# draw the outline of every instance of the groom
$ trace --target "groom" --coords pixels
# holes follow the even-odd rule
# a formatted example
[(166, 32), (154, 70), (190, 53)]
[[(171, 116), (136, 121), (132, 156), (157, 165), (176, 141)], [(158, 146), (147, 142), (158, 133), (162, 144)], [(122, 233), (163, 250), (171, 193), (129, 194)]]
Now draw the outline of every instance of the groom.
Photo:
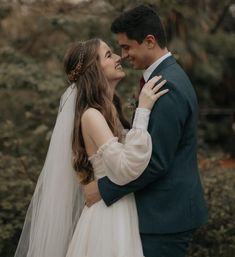
[(122, 58), (126, 58), (134, 68), (144, 70), (143, 77), (145, 82), (155, 76), (161, 75), (167, 82), (166, 86), (170, 91), (156, 103), (151, 113), (148, 130), (152, 138), (153, 148), (152, 156), (148, 166), (142, 175), (134, 181), (124, 186), (115, 185), (106, 177), (99, 179), (98, 183), (92, 182), (85, 188), (86, 202), (90, 205), (102, 198), (108, 207), (127, 194), (135, 192), (139, 221), (139, 228), (145, 257), (185, 257), (189, 243), (195, 230), (207, 220), (207, 214), (197, 164), (197, 128), (198, 106), (196, 96), (190, 80), (171, 54), (167, 49), (164, 29), (156, 12), (149, 6), (141, 5), (122, 14), (113, 21), (111, 28), (112, 32), (116, 34), (117, 40), (122, 50)]

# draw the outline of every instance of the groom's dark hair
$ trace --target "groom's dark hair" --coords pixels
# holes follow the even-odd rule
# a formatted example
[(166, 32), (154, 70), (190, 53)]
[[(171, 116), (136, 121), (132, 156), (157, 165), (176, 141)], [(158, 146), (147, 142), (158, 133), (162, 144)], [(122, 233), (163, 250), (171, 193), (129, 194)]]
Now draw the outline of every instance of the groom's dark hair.
[(152, 6), (148, 5), (140, 5), (136, 7), (123, 13), (114, 20), (111, 26), (111, 31), (116, 34), (117, 33), (125, 33), (129, 39), (135, 39), (140, 45), (147, 35), (151, 34), (157, 39), (158, 45), (162, 48), (166, 47), (167, 42), (164, 28), (160, 19), (158, 15)]

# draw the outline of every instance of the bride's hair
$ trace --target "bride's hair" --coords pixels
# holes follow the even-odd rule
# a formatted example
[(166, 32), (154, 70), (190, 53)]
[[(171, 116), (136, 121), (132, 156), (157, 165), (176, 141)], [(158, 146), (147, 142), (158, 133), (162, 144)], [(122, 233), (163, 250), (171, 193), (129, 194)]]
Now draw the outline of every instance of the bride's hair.
[[(81, 126), (81, 118), (84, 112), (89, 108), (94, 108), (100, 111), (104, 116), (113, 134), (120, 139), (121, 137), (121, 129), (118, 123), (118, 115), (115, 107), (112, 101), (112, 96), (111, 89), (101, 67), (98, 52), (101, 40), (96, 38), (83, 42), (76, 42), (71, 45), (65, 54), (64, 63), (64, 68), (70, 82), (75, 84), (77, 88), (77, 96), (76, 100), (74, 124), (72, 143), (73, 159), (73, 164), (75, 171), (79, 173), (79, 177), (82, 184), (87, 184), (92, 180), (94, 176), (92, 167), (87, 155), (83, 138)], [(121, 114), (121, 122), (123, 118)]]

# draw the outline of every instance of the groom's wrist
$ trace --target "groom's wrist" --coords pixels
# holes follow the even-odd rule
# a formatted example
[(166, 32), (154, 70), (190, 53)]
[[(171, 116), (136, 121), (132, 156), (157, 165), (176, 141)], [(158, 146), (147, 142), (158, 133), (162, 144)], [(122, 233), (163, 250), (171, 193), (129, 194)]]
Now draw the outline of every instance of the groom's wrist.
[(113, 198), (112, 196), (113, 196), (111, 192), (112, 192), (112, 188), (110, 187), (110, 183), (113, 183), (109, 181), (108, 177), (102, 177), (104, 178), (100, 178), (97, 182), (100, 194), (102, 199), (106, 205), (106, 206), (110, 206), (111, 205), (120, 199), (117, 198)]
[(105, 177), (103, 178), (98, 179), (97, 184), (98, 184), (98, 188), (102, 199), (107, 206), (110, 206), (111, 204), (111, 202), (110, 204), (107, 198), (107, 194), (105, 194), (105, 182), (104, 184)]

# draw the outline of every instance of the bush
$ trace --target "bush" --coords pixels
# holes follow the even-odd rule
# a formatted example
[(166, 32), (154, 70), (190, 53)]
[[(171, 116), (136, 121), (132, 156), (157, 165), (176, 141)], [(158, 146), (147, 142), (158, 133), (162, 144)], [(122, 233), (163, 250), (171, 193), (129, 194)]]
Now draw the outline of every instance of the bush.
[(209, 212), (209, 219), (208, 223), (199, 230), (197, 232), (193, 240), (190, 250), (190, 257), (235, 257), (235, 204), (235, 170), (220, 168), (216, 167), (202, 173), (202, 177), (204, 185), (205, 194), (208, 206)]

